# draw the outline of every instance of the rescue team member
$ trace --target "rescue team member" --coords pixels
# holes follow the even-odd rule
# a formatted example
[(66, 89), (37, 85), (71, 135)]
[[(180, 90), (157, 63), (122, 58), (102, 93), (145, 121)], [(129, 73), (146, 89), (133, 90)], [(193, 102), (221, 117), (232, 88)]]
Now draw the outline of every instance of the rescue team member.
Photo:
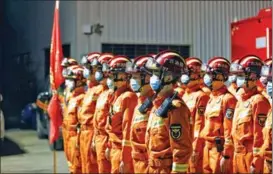
[[(75, 59), (71, 58), (66, 58), (66, 57), (62, 60), (61, 65), (63, 69), (62, 72), (62, 76), (66, 79), (68, 75), (68, 67), (75, 65), (79, 64), (78, 63)], [(70, 94), (71, 91), (70, 90), (67, 86), (66, 83), (67, 85), (66, 81), (64, 87), (63, 95), (58, 95), (60, 96), (64, 96), (60, 98), (60, 99), (62, 108), (63, 118), (65, 113), (66, 113), (66, 109), (68, 109), (64, 106), (66, 106), (65, 102), (65, 98), (67, 98)], [(67, 146), (65, 146), (69, 143), (67, 143), (65, 138), (63, 138), (64, 151), (66, 152), (67, 151)], [(66, 133), (67, 132), (62, 130), (63, 137), (67, 137)], [(68, 156), (66, 156), (67, 161), (68, 160)], [(65, 154), (66, 155), (68, 153), (65, 153)]]
[(145, 144), (145, 136), (150, 110), (152, 106), (152, 100), (154, 92), (152, 90), (149, 84), (150, 77), (150, 73), (144, 66), (148, 59), (153, 57), (149, 56), (140, 56), (135, 58), (133, 62), (128, 62), (126, 65), (126, 72), (131, 74), (132, 76), (130, 80), (130, 85), (132, 90), (137, 94), (138, 98), (137, 106), (135, 108), (132, 122), (131, 126), (131, 130), (130, 139), (132, 147), (132, 153), (134, 172), (137, 173), (147, 173), (148, 161), (148, 156)]
[(182, 74), (182, 73), (186, 71), (186, 65), (183, 57), (176, 53), (171, 51), (160, 52), (154, 59), (149, 59), (146, 64), (147, 68), (153, 71), (153, 75), (150, 79), (150, 83), (152, 90), (158, 94), (153, 103), (153, 107), (150, 113), (145, 139), (145, 143), (148, 151), (149, 160), (148, 161), (148, 173), (186, 173), (188, 168), (188, 162), (192, 153), (192, 139), (190, 133), (190, 125), (188, 119), (190, 115), (190, 112), (185, 103), (176, 96), (177, 92), (174, 92), (173, 86)]
[(205, 139), (205, 144), (203, 158), (203, 173), (232, 173), (232, 166), (233, 146), (231, 134), (232, 121), (235, 107), (237, 100), (227, 89), (224, 82), (228, 80), (229, 71), (230, 67), (230, 62), (226, 59), (222, 57), (214, 57), (208, 60), (207, 66), (202, 67), (204, 72), (207, 72), (204, 78), (204, 82), (212, 91), (210, 95), (210, 99), (206, 107), (205, 114), (205, 125), (201, 133), (201, 137)]
[[(261, 76), (260, 81), (262, 83), (263, 87), (260, 91), (262, 94), (263, 95), (269, 100), (271, 99), (271, 96), (268, 95), (266, 89), (267, 84), (268, 80), (268, 78), (264, 76)], [(272, 65), (272, 59), (270, 58), (271, 59), (267, 59), (264, 61), (264, 65), (271, 67)], [(259, 92), (259, 89), (258, 90)]]
[[(228, 87), (228, 91), (236, 97), (237, 95), (236, 96), (238, 88), (236, 82), (236, 76), (237, 75), (233, 74), (231, 75), (230, 75), (228, 79), (229, 83), (230, 83)], [(233, 62), (234, 63), (238, 63), (240, 59), (238, 59)]]
[(202, 61), (198, 58), (194, 57), (186, 58), (186, 64), (189, 71), (181, 76), (181, 82), (186, 86), (185, 93), (182, 98), (188, 107), (191, 113), (189, 117), (190, 127), (190, 133), (193, 139), (193, 153), (189, 164), (189, 168), (188, 172), (193, 173), (202, 173), (203, 155), (203, 150), (204, 142), (200, 137), (200, 133), (204, 126), (204, 114), (205, 110), (209, 97), (200, 87), (201, 71)]
[(84, 96), (84, 90), (85, 80), (83, 77), (83, 68), (78, 65), (74, 65), (67, 68), (67, 72), (66, 81), (65, 79), (66, 86), (69, 91), (68, 95), (65, 95), (65, 107), (64, 111), (62, 131), (63, 133), (63, 137), (65, 145), (64, 144), (65, 149), (64, 150), (66, 155), (68, 159), (67, 158), (70, 173), (81, 173), (80, 151), (79, 146), (78, 134), (79, 130), (78, 129), (79, 125), (78, 118), (79, 106)]
[(110, 76), (107, 80), (107, 84), (109, 88), (114, 90), (114, 97), (110, 105), (110, 115), (108, 119), (108, 123), (107, 128), (109, 135), (109, 146), (106, 150), (106, 158), (110, 160), (111, 164), (111, 173), (134, 173), (131, 154), (131, 144), (129, 140), (130, 136), (130, 132), (131, 122), (133, 114), (134, 109), (137, 103), (137, 98), (136, 94), (130, 91), (129, 86), (128, 79), (128, 75), (125, 71), (126, 63), (130, 61), (128, 57), (122, 56), (115, 56), (109, 63)]
[(112, 89), (108, 89), (107, 84), (106, 86), (106, 81), (108, 77), (108, 72), (104, 71), (103, 67), (114, 57), (111, 53), (104, 53), (99, 56), (97, 64), (98, 64), (98, 68), (96, 72), (95, 73), (95, 78), (98, 83), (103, 86), (104, 86), (105, 89), (98, 97), (94, 116), (93, 120), (94, 124), (94, 135), (92, 144), (92, 148), (95, 153), (96, 153), (97, 159), (98, 169), (98, 173), (110, 173), (111, 171), (111, 166), (110, 162), (106, 159), (105, 154), (105, 152), (107, 147), (108, 139), (108, 135), (105, 129), (106, 124), (109, 113), (110, 105), (114, 90)]
[(265, 82), (267, 95), (271, 106), (271, 108), (268, 113), (267, 119), (265, 123), (265, 127), (263, 129), (263, 137), (264, 143), (262, 147), (261, 154), (264, 158), (264, 173), (272, 173), (272, 62), (271, 60), (271, 64), (268, 64), (262, 67), (261, 74), (261, 76), (265, 78), (266, 80), (266, 84)]
[(82, 58), (81, 63), (84, 68), (83, 75), (86, 80), (87, 78), (87, 84), (88, 88), (85, 94), (81, 104), (81, 109), (79, 110), (80, 136), (80, 148), (82, 168), (82, 172), (85, 173), (98, 173), (98, 168), (96, 158), (96, 154), (92, 151), (91, 147), (94, 131), (93, 121), (95, 109), (96, 104), (98, 96), (101, 92), (105, 90), (104, 86), (100, 85), (98, 85), (97, 81), (95, 79), (95, 75), (96, 67), (92, 65), (92, 63), (96, 58), (100, 56), (100, 53), (94, 52), (93, 52)]
[(262, 157), (260, 154), (260, 149), (263, 143), (262, 129), (264, 126), (270, 105), (266, 98), (258, 92), (257, 87), (257, 81), (259, 78), (262, 65), (261, 61), (258, 57), (254, 56), (246, 56), (239, 61), (239, 64), (232, 64), (233, 68), (231, 73), (237, 75), (237, 86), (241, 88), (239, 98), (234, 115), (232, 129), (232, 134), (235, 148), (233, 169), (234, 173), (262, 173), (263, 169), (263, 162)]

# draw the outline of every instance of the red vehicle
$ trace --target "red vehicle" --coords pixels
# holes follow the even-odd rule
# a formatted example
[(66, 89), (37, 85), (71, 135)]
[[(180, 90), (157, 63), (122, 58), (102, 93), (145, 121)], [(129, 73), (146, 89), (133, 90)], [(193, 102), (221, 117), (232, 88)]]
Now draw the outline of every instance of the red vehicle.
[(272, 7), (268, 7), (270, 8), (261, 9), (257, 16), (252, 17), (231, 23), (231, 57), (232, 61), (243, 57), (246, 55), (255, 55), (259, 57), (263, 60), (268, 58), (272, 58)]

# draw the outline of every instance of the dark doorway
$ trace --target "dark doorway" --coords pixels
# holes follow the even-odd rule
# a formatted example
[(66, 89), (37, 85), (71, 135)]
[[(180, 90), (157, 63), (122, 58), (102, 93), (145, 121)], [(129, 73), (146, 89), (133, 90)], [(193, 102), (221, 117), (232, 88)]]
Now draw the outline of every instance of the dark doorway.
[[(47, 79), (49, 74), (50, 58), (50, 47), (44, 49), (46, 50), (44, 51), (45, 55), (45, 78)], [(70, 57), (70, 44), (64, 44), (62, 45), (63, 53), (64, 57)]]

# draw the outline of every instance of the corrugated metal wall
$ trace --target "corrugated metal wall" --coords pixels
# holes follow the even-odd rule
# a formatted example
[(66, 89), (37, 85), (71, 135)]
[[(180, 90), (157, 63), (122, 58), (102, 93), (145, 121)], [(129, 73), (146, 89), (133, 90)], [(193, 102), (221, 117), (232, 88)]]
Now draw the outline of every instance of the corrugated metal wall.
[[(100, 43), (119, 43), (174, 44), (190, 44), (192, 48), (191, 52), (193, 56), (198, 56), (205, 60), (212, 56), (220, 55), (229, 58), (230, 56), (230, 22), (232, 22), (234, 18), (240, 19), (252, 16), (257, 14), (259, 9), (271, 6), (271, 1), (225, 1), (221, 2), (217, 1), (136, 1), (100, 1), (99, 5), (96, 4), (100, 11), (99, 15), (100, 23), (104, 25), (103, 33), (100, 39)], [(90, 3), (97, 3), (95, 2), (87, 2)]]

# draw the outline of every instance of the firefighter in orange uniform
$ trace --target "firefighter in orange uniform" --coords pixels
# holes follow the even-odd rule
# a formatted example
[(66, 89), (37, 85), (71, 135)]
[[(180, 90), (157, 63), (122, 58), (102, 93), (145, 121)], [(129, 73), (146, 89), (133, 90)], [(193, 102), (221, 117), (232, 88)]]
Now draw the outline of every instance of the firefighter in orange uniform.
[(203, 156), (203, 173), (232, 173), (232, 167), (233, 145), (231, 134), (232, 124), (233, 115), (237, 100), (227, 89), (225, 83), (228, 79), (230, 64), (228, 60), (222, 57), (214, 57), (209, 60), (207, 66), (202, 67), (204, 72), (207, 72), (204, 77), (204, 83), (212, 89), (208, 103), (206, 107), (205, 114), (205, 126), (201, 133), (201, 137), (205, 139), (205, 144)]
[(272, 59), (271, 62), (262, 67), (261, 74), (261, 76), (265, 78), (266, 80), (266, 84), (265, 82), (267, 95), (271, 106), (271, 108), (268, 113), (267, 119), (265, 123), (265, 127), (263, 129), (263, 135), (264, 143), (262, 147), (261, 154), (264, 158), (264, 173), (272, 173)]
[(153, 72), (150, 82), (151, 87), (157, 96), (153, 102), (153, 106), (149, 117), (145, 139), (145, 143), (148, 151), (148, 173), (186, 173), (188, 168), (188, 163), (192, 153), (192, 139), (190, 133), (190, 127), (189, 120), (190, 112), (187, 106), (181, 99), (177, 97), (177, 92), (174, 91), (173, 86), (181, 76), (187, 69), (184, 58), (177, 53), (170, 51), (162, 51), (153, 59), (149, 59), (145, 66)]
[(87, 84), (88, 88), (82, 101), (81, 108), (79, 112), (80, 133), (80, 150), (81, 154), (82, 172), (85, 173), (97, 173), (98, 171), (96, 156), (95, 152), (92, 151), (91, 147), (94, 131), (93, 121), (97, 99), (99, 94), (106, 89), (104, 85), (98, 85), (97, 81), (95, 80), (95, 76), (96, 66), (92, 64), (100, 55), (100, 53), (94, 52), (93, 52), (82, 58), (81, 62), (84, 68), (83, 75), (86, 80), (87, 78)]
[[(230, 84), (229, 84), (228, 88), (229, 92), (235, 96), (236, 97), (237, 96), (237, 92), (238, 88), (236, 82), (236, 76), (237, 75), (233, 74), (229, 76), (228, 80)], [(240, 59), (238, 59), (233, 62), (234, 63), (238, 63)]]
[(108, 135), (105, 129), (107, 119), (109, 115), (110, 103), (114, 91), (112, 89), (108, 89), (106, 82), (108, 76), (107, 72), (103, 72), (103, 65), (108, 63), (114, 56), (112, 54), (108, 53), (104, 53), (99, 56), (97, 64), (98, 68), (96, 72), (95, 73), (95, 77), (96, 81), (106, 89), (98, 97), (94, 116), (93, 120), (94, 124), (94, 135), (92, 144), (92, 148), (95, 153), (96, 153), (97, 159), (98, 169), (98, 173), (110, 173), (111, 171), (111, 166), (110, 162), (106, 159), (105, 155), (105, 151), (107, 147), (108, 137)]
[(144, 66), (148, 59), (153, 57), (149, 56), (140, 56), (135, 58), (133, 62), (128, 62), (126, 65), (126, 72), (132, 74), (130, 81), (130, 85), (132, 90), (137, 94), (138, 98), (138, 103), (135, 108), (132, 122), (131, 129), (130, 139), (132, 147), (132, 153), (134, 172), (137, 173), (147, 173), (148, 161), (148, 157), (147, 150), (145, 144), (145, 136), (150, 110), (152, 106), (152, 99), (154, 94), (149, 84), (149, 80), (151, 74)]
[(204, 142), (200, 137), (200, 133), (204, 126), (204, 114), (207, 103), (210, 97), (200, 88), (200, 84), (201, 74), (200, 74), (202, 62), (199, 58), (194, 57), (186, 58), (187, 69), (188, 67), (188, 72), (187, 72), (181, 76), (181, 81), (186, 87), (185, 93), (182, 98), (190, 110), (191, 114), (189, 118), (190, 124), (190, 132), (193, 139), (193, 153), (189, 164), (189, 173), (202, 173), (203, 163), (203, 148)]
[(137, 98), (136, 94), (130, 91), (128, 81), (128, 75), (129, 74), (125, 73), (126, 63), (130, 62), (129, 58), (122, 56), (115, 56), (109, 63), (110, 76), (107, 80), (107, 87), (114, 90), (114, 97), (111, 102), (110, 109), (110, 114), (108, 120), (107, 130), (109, 135), (109, 146), (106, 150), (106, 158), (110, 159), (111, 165), (111, 173), (134, 173), (131, 154), (131, 144), (129, 140), (130, 136), (131, 121), (132, 119), (134, 109), (137, 103)]
[(258, 57), (254, 56), (246, 56), (239, 61), (239, 64), (232, 64), (232, 69), (231, 73), (237, 75), (237, 86), (242, 88), (240, 94), (239, 98), (234, 115), (232, 129), (232, 134), (235, 148), (233, 170), (236, 173), (262, 173), (263, 169), (263, 162), (262, 157), (260, 154), (260, 149), (263, 143), (262, 129), (264, 126), (268, 112), (270, 108), (270, 104), (264, 96), (257, 91), (257, 81), (259, 78), (262, 65), (261, 61)]
[[(65, 57), (62, 61), (61, 66), (63, 67), (62, 74), (65, 79), (66, 79), (68, 70), (68, 67), (75, 65), (79, 64), (78, 63), (75, 59), (71, 58), (67, 58)], [(66, 85), (65, 83), (64, 86), (63, 97), (61, 97), (59, 98), (61, 102), (62, 108), (63, 117), (66, 112), (66, 108), (65, 99), (66, 98), (70, 95), (70, 91), (71, 91)], [(67, 150), (67, 145), (68, 143), (64, 137), (67, 137), (66, 132), (63, 128), (62, 131), (63, 141), (64, 149), (65, 153)], [(66, 156), (67, 161), (68, 160), (68, 156)], [(61, 96), (60, 94), (59, 96)], [(65, 154), (67, 154), (66, 152)]]
[(66, 84), (67, 91), (69, 91), (69, 93), (65, 94), (65, 101), (63, 121), (63, 126), (62, 124), (63, 132), (63, 137), (65, 145), (65, 153), (67, 157), (69, 168), (70, 173), (81, 173), (81, 169), (80, 154), (78, 134), (79, 130), (79, 124), (78, 120), (79, 106), (81, 103), (84, 96), (84, 89), (85, 81), (83, 77), (83, 68), (77, 65), (74, 65), (67, 68), (67, 73), (65, 82)]

